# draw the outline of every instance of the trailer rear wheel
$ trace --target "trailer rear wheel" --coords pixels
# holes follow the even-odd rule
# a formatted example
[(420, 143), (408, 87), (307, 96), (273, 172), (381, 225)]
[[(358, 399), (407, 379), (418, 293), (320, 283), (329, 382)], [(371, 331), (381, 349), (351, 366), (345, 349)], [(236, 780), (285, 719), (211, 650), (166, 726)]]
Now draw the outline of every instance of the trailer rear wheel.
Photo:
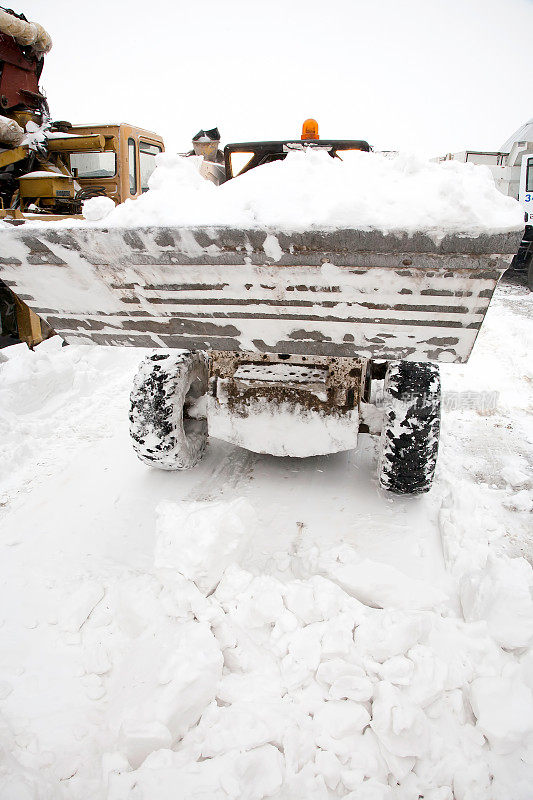
[(179, 353), (156, 353), (146, 357), (141, 363), (135, 378), (130, 398), (130, 433), (137, 456), (145, 463), (158, 468), (168, 470), (184, 470), (194, 467), (204, 454), (207, 442), (207, 419), (198, 410), (197, 401), (206, 393), (208, 378), (207, 358), (202, 351), (192, 352), (186, 351)]
[(384, 395), (385, 411), (382, 431), (378, 472), (381, 486), (389, 491), (400, 494), (417, 494), (427, 492), (431, 487), (437, 459), (440, 424), (440, 378), (438, 365), (402, 361), (389, 364), (385, 378)]

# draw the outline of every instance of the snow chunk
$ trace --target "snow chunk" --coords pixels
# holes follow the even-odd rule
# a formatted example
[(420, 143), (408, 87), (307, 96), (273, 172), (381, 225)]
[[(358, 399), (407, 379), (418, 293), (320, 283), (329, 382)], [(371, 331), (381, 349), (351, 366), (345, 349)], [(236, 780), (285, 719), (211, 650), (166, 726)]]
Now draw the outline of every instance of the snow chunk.
[(533, 512), (533, 490), (523, 489), (513, 494), (504, 501), (504, 506), (512, 511), (520, 511), (528, 513)]
[(360, 702), (368, 701), (372, 698), (373, 690), (373, 685), (370, 679), (364, 676), (348, 675), (334, 681), (330, 688), (329, 694), (332, 699), (340, 699), (338, 700), (348, 699)]
[[(501, 476), (506, 482), (508, 484), (515, 489), (523, 486), (529, 482), (530, 478), (527, 472), (522, 469), (515, 463), (508, 463), (501, 471)], [(519, 465), (521, 460), (516, 459)]]
[(143, 762), (149, 753), (160, 749), (169, 748), (172, 743), (172, 737), (167, 727), (158, 721), (127, 720), (121, 725), (118, 744), (120, 751), (123, 752), (132, 768), (137, 769)]
[(373, 561), (369, 559), (364, 559), (358, 562), (346, 564), (336, 564), (328, 569), (327, 575), (342, 587), (345, 591), (365, 604), (377, 608), (394, 608), (410, 610), (420, 610), (429, 609), (444, 602), (446, 598), (442, 592), (425, 581), (410, 578), (395, 568), (385, 563)]
[(249, 702), (235, 702), (227, 707), (212, 706), (206, 711), (196, 731), (202, 738), (201, 756), (210, 758), (237, 749), (241, 751), (250, 750), (270, 742), (281, 746), (283, 733), (286, 723), (286, 706), (278, 698), (276, 702), (270, 701), (261, 701), (261, 713), (257, 714), (257, 700)]
[(484, 677), (476, 679), (472, 684), (470, 697), (472, 708), (480, 728), (488, 739), (493, 749), (498, 753), (503, 754), (511, 752), (529, 735), (533, 734), (533, 692), (517, 678), (513, 679), (498, 677)]
[(244, 552), (257, 524), (255, 512), (249, 503), (241, 497), (229, 502), (188, 502), (178, 503), (162, 502), (157, 509), (158, 520), (157, 525), (158, 537), (155, 549), (155, 569), (173, 569), (188, 579), (193, 581), (204, 594), (209, 594), (215, 589), (228, 565), (240, 559)]
[(356, 644), (378, 662), (384, 662), (393, 657), (403, 655), (413, 646), (422, 640), (429, 630), (431, 624), (428, 616), (413, 612), (409, 613), (394, 610), (378, 612), (362, 622), (357, 628), (354, 634)]
[(318, 735), (325, 733), (335, 739), (341, 739), (351, 735), (360, 733), (370, 723), (370, 716), (364, 705), (349, 700), (339, 701), (332, 700), (322, 704), (314, 713), (314, 724)]
[(283, 254), (283, 252), (278, 240), (277, 237), (272, 234), (268, 234), (265, 239), (263, 246), (263, 249), (267, 257), (275, 261), (279, 261)]
[(130, 782), (132, 792), (116, 794), (116, 799), (133, 800), (137, 797), (150, 798), (161, 800), (222, 800), (260, 800), (264, 798), (274, 796), (281, 786), (283, 774), (283, 757), (276, 747), (268, 744), (245, 753), (240, 753), (236, 750), (222, 756), (185, 764), (180, 759), (180, 754), (165, 749), (153, 754), (134, 775), (134, 780)]
[(82, 212), (85, 219), (89, 221), (100, 221), (109, 215), (115, 209), (115, 202), (110, 198), (105, 196), (91, 198), (85, 201), (82, 206)]
[(381, 682), (376, 686), (374, 702), (372, 706), (372, 719), (371, 726), (381, 742), (393, 755), (401, 757), (413, 756), (422, 757), (427, 751), (429, 745), (428, 740), (428, 724), (426, 716), (418, 706), (410, 701), (398, 688), (386, 682)]
[(502, 647), (509, 649), (525, 647), (533, 641), (533, 601), (531, 597), (531, 589), (533, 585), (533, 569), (523, 558), (510, 559), (501, 557), (489, 559), (485, 570), (468, 574), (462, 578), (460, 589), (460, 598), (464, 616), (467, 621), (485, 620), (492, 636)]
[(214, 698), (222, 670), (222, 656), (217, 642), (207, 624), (194, 621), (161, 623), (137, 637), (123, 653), (123, 663), (111, 678), (108, 692), (110, 727), (117, 732), (119, 745), (132, 764), (139, 764), (152, 750), (161, 748), (167, 740), (174, 742), (182, 738), (191, 726), (196, 724), (204, 710)]
[[(393, 796), (393, 789), (384, 784), (372, 778), (363, 782), (347, 795), (345, 795), (345, 800), (392, 800)], [(428, 793), (424, 796), (429, 798)], [(448, 800), (448, 798), (443, 798), (443, 800)]]

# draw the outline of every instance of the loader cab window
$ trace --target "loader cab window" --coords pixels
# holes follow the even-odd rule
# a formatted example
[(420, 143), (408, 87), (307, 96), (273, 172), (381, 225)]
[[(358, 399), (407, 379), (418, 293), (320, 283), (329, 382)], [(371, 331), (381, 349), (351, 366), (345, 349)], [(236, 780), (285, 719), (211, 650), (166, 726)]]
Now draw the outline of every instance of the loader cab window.
[(334, 157), (340, 160), (345, 163), (355, 163), (360, 162), (361, 156), (361, 150), (357, 149), (345, 149), (343, 150), (339, 150), (334, 152)]
[(140, 173), (141, 177), (141, 190), (143, 193), (147, 191), (149, 179), (155, 168), (155, 157), (163, 150), (160, 146), (141, 141), (139, 143)]
[(528, 161), (526, 179), (526, 192), (533, 192), (533, 158), (529, 158)]
[(112, 178), (116, 173), (116, 156), (114, 152), (81, 152), (70, 154), (70, 163), (71, 169), (77, 170), (77, 177), (81, 179), (102, 178)]
[(325, 151), (333, 158), (338, 152), (345, 161), (355, 157), (359, 158), (360, 151), (369, 152), (371, 148), (367, 142), (362, 140), (342, 139), (344, 140), (326, 140), (314, 141), (290, 140), (237, 143), (227, 144), (224, 149), (224, 156), (226, 175), (226, 180), (242, 175), (250, 170), (260, 166), (284, 159), (291, 150), (302, 151), (312, 148), (318, 148)]
[(137, 174), (136, 151), (135, 141), (131, 137), (128, 141), (128, 154), (129, 176), (129, 182), (130, 194), (135, 195), (137, 192)]
[(254, 152), (247, 152), (237, 151), (231, 153), (230, 157), (231, 169), (231, 173), (233, 177), (238, 176), (242, 170), (246, 167), (254, 156)]

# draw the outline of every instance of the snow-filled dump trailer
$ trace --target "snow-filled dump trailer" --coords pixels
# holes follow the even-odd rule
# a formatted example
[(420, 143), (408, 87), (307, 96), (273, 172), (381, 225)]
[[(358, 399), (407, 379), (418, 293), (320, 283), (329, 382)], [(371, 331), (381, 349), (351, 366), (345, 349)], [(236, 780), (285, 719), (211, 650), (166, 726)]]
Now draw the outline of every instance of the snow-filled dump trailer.
[(440, 415), (439, 362), (465, 362), (470, 354), (495, 287), (517, 247), (520, 232), (476, 236), (448, 235), (436, 242), (424, 234), (410, 236), (358, 230), (316, 230), (292, 234), (274, 230), (218, 228), (150, 227), (139, 229), (2, 224), (0, 278), (68, 342), (150, 348), (135, 379), (130, 416), (133, 444), (141, 460), (162, 469), (184, 469), (194, 466), (204, 452), (208, 434), (258, 452), (297, 456), (336, 452), (355, 448), (359, 431), (382, 434), (378, 473), (382, 487), (402, 494), (428, 491), (436, 462)]

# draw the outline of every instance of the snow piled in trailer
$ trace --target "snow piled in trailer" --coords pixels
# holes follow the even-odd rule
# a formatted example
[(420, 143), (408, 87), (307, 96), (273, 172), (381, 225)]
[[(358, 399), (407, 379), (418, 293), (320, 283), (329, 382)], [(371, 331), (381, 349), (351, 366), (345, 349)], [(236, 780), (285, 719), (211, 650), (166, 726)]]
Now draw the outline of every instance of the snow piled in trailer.
[[(445, 403), (440, 460), (434, 490), (425, 498), (393, 498), (378, 490), (372, 443), (355, 462), (343, 456), (301, 460), (250, 456), (239, 449), (212, 441), (199, 468), (182, 474), (157, 473), (135, 460), (126, 437), (128, 394), (138, 352), (118, 348), (62, 347), (57, 337), (30, 351), (21, 345), (0, 352), (0, 560), (0, 797), (4, 800), (264, 800), (530, 800), (533, 781), (533, 611), (530, 526), (533, 492), (530, 469), (533, 431), (527, 409), (531, 396), (531, 296), (500, 289), (469, 365), (442, 368)], [(487, 408), (481, 400), (498, 385), (498, 403)], [(453, 391), (467, 393), (453, 405)]]
[(523, 213), (518, 202), (497, 192), (490, 170), (485, 167), (452, 161), (434, 163), (412, 154), (400, 154), (395, 159), (374, 153), (351, 152), (347, 161), (330, 157), (324, 150), (291, 151), (285, 159), (252, 170), (218, 187), (202, 178), (199, 171), (200, 157), (185, 158), (167, 153), (157, 156), (157, 167), (150, 179), (150, 190), (136, 200), (129, 200), (114, 209), (105, 198), (94, 198), (84, 203), (84, 216), (93, 223), (123, 226), (172, 225), (228, 225), (248, 228), (269, 227), (286, 231), (300, 231), (311, 227), (373, 229), (384, 231), (428, 232), (437, 237), (454, 232), (464, 232), (471, 235), (523, 228)]

